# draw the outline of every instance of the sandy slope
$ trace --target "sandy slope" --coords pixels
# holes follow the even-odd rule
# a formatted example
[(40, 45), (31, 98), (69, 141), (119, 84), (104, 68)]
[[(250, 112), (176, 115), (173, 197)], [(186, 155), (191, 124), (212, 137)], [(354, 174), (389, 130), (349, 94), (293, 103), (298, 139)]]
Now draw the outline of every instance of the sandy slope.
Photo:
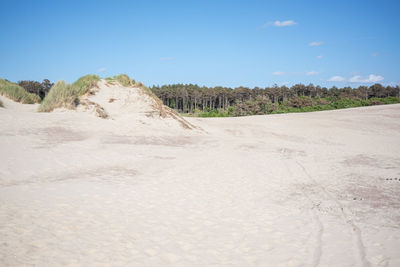
[[(149, 128), (158, 129), (165, 127), (174, 131), (179, 128), (192, 129), (196, 128), (179, 115), (173, 110), (163, 105), (161, 101), (156, 97), (148, 93), (144, 88), (132, 86), (126, 87), (115, 81), (111, 83), (103, 79), (98, 82), (96, 87), (90, 89), (89, 93), (80, 97), (80, 104), (77, 109), (78, 112), (86, 112), (101, 117), (113, 120), (118, 120), (119, 124), (124, 124), (134, 125), (136, 130), (149, 129)], [(137, 127), (137, 125), (145, 125), (145, 127)]]
[(365, 266), (400, 266), (400, 104), (314, 113), (210, 119), (189, 118), (190, 122), (203, 128), (205, 132), (179, 129), (168, 125), (156, 127), (149, 122), (100, 119), (88, 113), (70, 112), (36, 113), (18, 106), (0, 110), (0, 266), (62, 266), (66, 265), (95, 266)]

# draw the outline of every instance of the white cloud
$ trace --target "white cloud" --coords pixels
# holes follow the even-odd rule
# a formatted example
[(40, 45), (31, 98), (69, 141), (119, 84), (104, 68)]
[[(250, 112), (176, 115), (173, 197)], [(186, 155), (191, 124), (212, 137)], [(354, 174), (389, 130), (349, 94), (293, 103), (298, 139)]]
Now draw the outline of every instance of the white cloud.
[(329, 79), (328, 80), (328, 81), (333, 82), (344, 82), (345, 80), (345, 78), (341, 76), (334, 76)]
[(285, 73), (280, 71), (276, 71), (271, 74), (278, 76), (278, 75), (282, 75)]
[(308, 71), (310, 72), (306, 72), (306, 75), (310, 76), (319, 74), (321, 72), (313, 71)]
[(384, 80), (384, 77), (382, 76), (371, 74), (366, 78), (362, 78), (362, 77), (358, 75), (354, 76), (349, 79), (349, 82), (354, 83), (375, 83)]
[(372, 83), (384, 80), (384, 77), (383, 76), (375, 75), (371, 74), (370, 76), (369, 74), (369, 77), (367, 81)]
[(323, 44), (325, 43), (321, 41), (315, 41), (308, 44), (313, 47), (322, 45)]
[(104, 67), (101, 68), (96, 71), (99, 73), (107, 71), (106, 70), (106, 68)]
[(354, 76), (349, 79), (349, 82), (356, 83), (363, 82), (361, 80), (361, 76), (357, 75), (355, 76)]
[(278, 84), (281, 86), (285, 86), (289, 84), (289, 82), (287, 81), (285, 81)]
[(323, 57), (324, 56), (320, 55), (316, 57), (319, 59), (322, 59)]
[(379, 55), (376, 51), (376, 53), (371, 54), (372, 57), (377, 57)]
[(160, 60), (163, 61), (168, 61), (173, 60), (176, 58), (172, 57), (161, 57)]
[(295, 21), (291, 20), (282, 21), (276, 20), (278, 21), (274, 21), (273, 24), (273, 25), (277, 27), (281, 27), (292, 26), (298, 24)]

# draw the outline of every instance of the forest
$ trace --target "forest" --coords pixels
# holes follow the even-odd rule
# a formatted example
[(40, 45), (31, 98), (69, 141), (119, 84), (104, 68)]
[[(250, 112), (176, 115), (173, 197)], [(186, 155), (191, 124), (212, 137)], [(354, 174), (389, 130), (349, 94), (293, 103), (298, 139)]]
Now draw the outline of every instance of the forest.
[[(370, 86), (360, 86), (356, 88), (348, 87), (339, 88), (335, 86), (329, 88), (320, 86), (297, 84), (290, 87), (276, 85), (264, 88), (256, 87), (252, 88), (244, 87), (231, 88), (227, 87), (208, 87), (191, 84), (174, 84), (170, 85), (154, 86), (149, 88), (165, 105), (184, 115), (190, 116), (209, 117), (216, 117), (237, 116), (271, 114), (295, 112), (303, 112), (375, 105), (400, 103), (400, 86), (384, 86), (380, 84), (374, 84)], [(34, 81), (20, 81), (16, 83), (28, 92), (38, 95), (42, 99), (46, 96), (54, 84), (47, 79), (42, 82)]]
[(256, 87), (251, 89), (247, 87), (239, 87), (235, 88), (223, 87), (201, 87), (197, 85), (189, 84), (171, 84), (173, 85), (154, 86), (150, 88), (155, 95), (162, 100), (164, 104), (174, 109), (183, 114), (206, 117), (255, 115), (294, 112), (302, 112), (363, 106), (385, 104), (400, 103), (400, 86), (384, 86), (380, 84), (376, 84), (369, 86), (360, 86), (356, 88), (348, 87), (338, 88), (334, 86), (329, 88), (319, 86), (298, 84), (289, 87), (285, 86), (277, 86), (262, 88)]

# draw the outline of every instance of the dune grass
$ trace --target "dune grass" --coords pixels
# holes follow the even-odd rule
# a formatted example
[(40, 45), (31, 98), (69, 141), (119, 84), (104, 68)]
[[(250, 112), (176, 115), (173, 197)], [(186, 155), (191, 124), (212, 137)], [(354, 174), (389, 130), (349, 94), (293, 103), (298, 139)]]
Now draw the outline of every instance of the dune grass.
[(79, 96), (83, 95), (87, 93), (89, 89), (95, 87), (98, 81), (100, 81), (100, 77), (96, 75), (92, 75), (90, 74), (80, 78), (75, 82), (72, 85), (72, 89), (76, 91), (78, 95)]
[(9, 98), (17, 102), (19, 102), (25, 104), (30, 104), (39, 103), (41, 100), (39, 96), (35, 94), (29, 93), (23, 88), (20, 86), (11, 82), (7, 81), (3, 79), (0, 79), (0, 94)]
[(128, 75), (124, 74), (120, 74), (113, 77), (106, 77), (105, 80), (110, 84), (114, 84), (115, 81), (119, 82), (122, 86), (129, 87), (135, 87), (142, 88), (144, 91), (146, 93), (152, 97), (159, 100), (157, 96), (151, 91), (151, 89), (144, 85), (140, 82), (136, 82), (135, 80), (130, 78)]
[(126, 86), (126, 87), (135, 85), (135, 83), (136, 83), (134, 79), (130, 79), (130, 77), (128, 75), (124, 74), (119, 74), (121, 75), (117, 75), (112, 78), (117, 81), (121, 84), (121, 85)]
[[(43, 100), (38, 110), (40, 112), (49, 112), (57, 108), (65, 107), (66, 108), (74, 108), (78, 104), (79, 100), (79, 96), (86, 94), (91, 88), (95, 87), (97, 83), (100, 79), (100, 77), (96, 75), (87, 75), (80, 78), (75, 82), (71, 86), (63, 81), (59, 81), (52, 87), (47, 95)], [(131, 79), (128, 75), (124, 74), (120, 74), (113, 77), (108, 77), (104, 79), (109, 83), (118, 82), (123, 86), (128, 87), (135, 86), (143, 89), (143, 91), (155, 99), (155, 100), (161, 102), (158, 98), (149, 88), (145, 86), (140, 82), (136, 83), (134, 79)]]
[(39, 107), (38, 112), (49, 112), (57, 108), (65, 107), (66, 108), (71, 108), (75, 107), (78, 100), (78, 96), (76, 90), (73, 89), (71, 85), (68, 84), (63, 81), (58, 81), (50, 90), (46, 97), (44, 99)]
[(41, 104), (38, 110), (40, 112), (49, 112), (57, 108), (65, 107), (71, 109), (77, 105), (79, 101), (79, 96), (86, 94), (89, 90), (91, 88), (95, 87), (100, 78), (99, 76), (90, 74), (85, 76), (81, 77), (71, 85), (68, 84), (64, 81), (60, 81), (55, 84), (50, 90), (48, 94), (44, 99)]

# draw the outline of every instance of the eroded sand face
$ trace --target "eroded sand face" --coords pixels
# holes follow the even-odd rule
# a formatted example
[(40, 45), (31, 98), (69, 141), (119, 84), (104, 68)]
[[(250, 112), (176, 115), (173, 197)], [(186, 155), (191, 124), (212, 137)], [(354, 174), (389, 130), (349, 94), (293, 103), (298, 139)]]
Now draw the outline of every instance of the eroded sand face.
[(190, 122), (206, 131), (178, 130), (135, 122), (131, 124), (97, 118), (88, 114), (73, 112), (38, 114), (27, 108), (0, 110), (0, 266), (61, 266), (65, 265), (92, 266), (370, 266), (400, 266), (400, 104), (325, 112), (232, 118), (205, 119), (189, 118)]

